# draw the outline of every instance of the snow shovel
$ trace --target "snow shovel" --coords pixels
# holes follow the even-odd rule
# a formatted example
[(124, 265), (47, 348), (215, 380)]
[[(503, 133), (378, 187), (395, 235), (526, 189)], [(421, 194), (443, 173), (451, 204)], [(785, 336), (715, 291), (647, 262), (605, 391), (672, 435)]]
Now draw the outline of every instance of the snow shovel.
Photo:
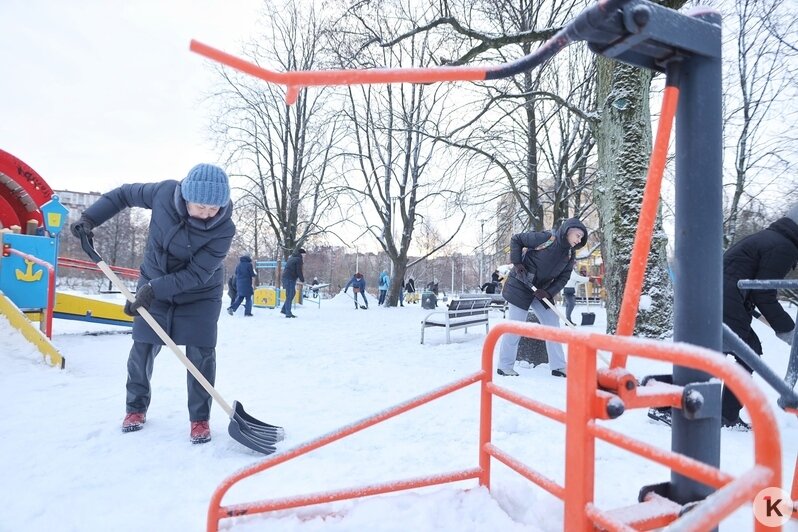
[[(351, 295), (348, 294), (348, 292), (344, 292), (355, 302), (356, 306), (358, 304), (356, 299)], [(360, 309), (367, 310), (368, 308), (367, 306), (360, 304), (359, 307)], [(365, 300), (365, 295), (364, 298)]]
[[(547, 299), (540, 300), (559, 317), (562, 322), (569, 326), (569, 328), (575, 329), (579, 328), (575, 324), (568, 320), (566, 316), (552, 303)], [(606, 358), (603, 354), (599, 352), (598, 357), (608, 366), (610, 365), (610, 361), (606, 359)], [(526, 284), (533, 292), (537, 290), (535, 286), (531, 284)]]
[[(232, 407), (227, 403), (174, 342), (146, 309), (138, 307), (139, 314), (159, 337), (172, 351), (194, 377), (222, 408), (230, 418), (228, 432), (232, 438), (250, 449), (269, 455), (277, 450), (272, 444), (284, 440), (284, 429), (258, 420), (246, 413), (240, 402), (234, 401)], [(127, 300), (131, 303), (135, 302), (135, 298), (122, 282), (104, 261), (94, 248), (92, 240), (83, 230), (79, 229), (81, 244), (84, 251), (97, 265), (119, 291), (123, 293)]]

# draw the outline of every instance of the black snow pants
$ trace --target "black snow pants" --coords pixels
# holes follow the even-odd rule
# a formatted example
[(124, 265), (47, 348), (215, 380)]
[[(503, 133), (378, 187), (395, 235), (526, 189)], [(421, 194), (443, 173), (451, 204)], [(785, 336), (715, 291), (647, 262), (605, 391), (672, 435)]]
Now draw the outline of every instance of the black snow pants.
[[(126, 407), (126, 413), (137, 412), (146, 413), (151, 399), (151, 390), (150, 383), (155, 358), (163, 346), (134, 341), (129, 355), (128, 364)], [(209, 419), (212, 397), (193, 376), (187, 371), (188, 408), (190, 421), (205, 421)], [(216, 369), (215, 348), (191, 346), (186, 346), (186, 356), (209, 382), (214, 386)]]

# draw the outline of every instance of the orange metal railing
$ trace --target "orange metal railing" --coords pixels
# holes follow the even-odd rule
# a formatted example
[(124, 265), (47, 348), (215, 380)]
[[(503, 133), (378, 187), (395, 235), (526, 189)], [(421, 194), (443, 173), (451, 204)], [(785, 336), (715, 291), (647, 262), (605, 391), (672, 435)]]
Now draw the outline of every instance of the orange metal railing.
[[(103, 272), (94, 262), (66, 257), (58, 257), (58, 266), (64, 268), (78, 269), (96, 272)], [(140, 271), (136, 269), (117, 266), (110, 266), (111, 270), (121, 276), (136, 279), (140, 276)]]
[[(709, 530), (765, 487), (781, 485), (781, 447), (774, 416), (763, 393), (740, 367), (713, 351), (686, 344), (678, 344), (547, 327), (530, 323), (499, 323), (489, 333), (484, 344), (480, 371), (289, 450), (274, 455), (225, 479), (214, 492), (209, 505), (207, 520), (207, 531), (216, 531), (222, 519), (473, 479), (490, 489), (491, 457), (496, 459), (564, 502), (564, 529), (569, 530), (591, 530), (597, 527), (608, 530), (637, 530), (664, 526), (678, 518), (678, 523), (691, 530)], [(239, 481), (478, 382), (481, 386), (478, 467), (469, 469), (360, 487), (250, 503), (222, 505), (222, 498)], [(683, 389), (678, 386), (658, 385), (653, 391), (637, 387), (635, 378), (623, 368), (596, 370), (598, 350), (672, 363), (701, 370), (721, 378), (748, 409), (751, 419), (754, 443), (754, 466), (736, 478), (714, 467), (677, 453), (654, 446), (597, 424), (595, 420), (616, 418), (626, 410), (654, 406), (681, 407)], [(600, 439), (716, 489), (715, 493), (679, 518), (682, 506), (651, 493), (641, 505), (649, 503), (655, 511), (633, 513), (638, 517), (630, 522), (622, 518), (624, 512), (600, 510), (593, 503), (595, 484), (595, 439)], [(492, 380), (494, 348), (501, 335), (509, 333), (565, 343), (569, 345), (569, 370), (565, 411), (496, 385)], [(492, 401), (495, 396), (564, 424), (566, 429), (565, 482), (561, 485), (503, 451), (491, 442), (492, 422)], [(759, 532), (772, 529), (755, 522), (754, 528)]]

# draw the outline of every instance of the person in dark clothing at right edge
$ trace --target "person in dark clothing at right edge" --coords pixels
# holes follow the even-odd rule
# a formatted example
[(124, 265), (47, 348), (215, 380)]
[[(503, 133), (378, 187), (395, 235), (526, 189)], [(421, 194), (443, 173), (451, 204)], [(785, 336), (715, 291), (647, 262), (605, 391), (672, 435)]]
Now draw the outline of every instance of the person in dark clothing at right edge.
[[(788, 210), (785, 216), (775, 221), (767, 228), (737, 242), (723, 254), (723, 322), (761, 357), (763, 353), (762, 345), (751, 324), (756, 308), (766, 320), (779, 339), (791, 345), (794, 337), (795, 324), (790, 316), (778, 302), (776, 290), (742, 290), (737, 287), (737, 281), (744, 279), (783, 279), (798, 264), (798, 202)], [(750, 426), (740, 419), (741, 404), (731, 391), (724, 387), (722, 397), (722, 426), (748, 430)], [(737, 359), (738, 363), (751, 374), (751, 369), (742, 360)]]
[(297, 280), (304, 283), (303, 268), (303, 259), (302, 255), (307, 252), (301, 248), (293, 252), (294, 253), (288, 259), (284, 270), (282, 274), (282, 285), (286, 292), (286, 298), (280, 312), (287, 318), (293, 318), (297, 317), (292, 312), (292, 304), (296, 291)]

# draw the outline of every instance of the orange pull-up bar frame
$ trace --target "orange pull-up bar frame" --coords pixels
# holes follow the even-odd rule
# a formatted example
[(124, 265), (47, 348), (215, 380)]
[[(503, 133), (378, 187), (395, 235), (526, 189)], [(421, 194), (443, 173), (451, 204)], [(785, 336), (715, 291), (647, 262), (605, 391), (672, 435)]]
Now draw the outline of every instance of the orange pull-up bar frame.
[[(224, 480), (214, 492), (208, 508), (207, 531), (217, 531), (221, 519), (236, 517), (472, 479), (476, 479), (480, 485), (490, 488), (491, 457), (498, 460), (563, 501), (564, 505), (564, 530), (591, 530), (595, 528), (623, 531), (664, 526), (678, 518), (686, 530), (709, 530), (764, 488), (781, 485), (781, 447), (774, 416), (762, 391), (757, 388), (746, 372), (717, 353), (700, 347), (546, 327), (534, 323), (499, 323), (489, 333), (484, 344), (480, 371), (243, 469)], [(239, 481), (478, 382), (481, 386), (478, 467), (367, 486), (250, 503), (222, 505), (222, 500), (229, 489)], [(653, 394), (638, 393), (623, 369), (596, 371), (599, 349), (695, 368), (721, 378), (748, 409), (751, 417), (754, 442), (754, 466), (736, 478), (716, 468), (680, 454), (657, 447), (596, 424), (596, 420), (618, 418), (627, 407), (678, 406), (679, 387), (666, 387)], [(604, 511), (593, 505), (595, 481), (595, 439), (602, 440), (719, 490), (680, 518), (681, 506), (656, 496), (646, 500), (653, 512)], [(496, 385), (492, 380), (494, 348), (501, 335), (509, 333), (568, 344), (570, 357), (566, 407), (564, 411)], [(493, 395), (564, 424), (566, 428), (565, 483), (561, 485), (504, 452), (491, 442)], [(597, 388), (599, 381), (616, 385), (625, 392), (617, 395)], [(753, 528), (758, 532), (773, 530), (756, 522)], [(631, 514), (637, 515), (632, 521), (623, 518)]]

